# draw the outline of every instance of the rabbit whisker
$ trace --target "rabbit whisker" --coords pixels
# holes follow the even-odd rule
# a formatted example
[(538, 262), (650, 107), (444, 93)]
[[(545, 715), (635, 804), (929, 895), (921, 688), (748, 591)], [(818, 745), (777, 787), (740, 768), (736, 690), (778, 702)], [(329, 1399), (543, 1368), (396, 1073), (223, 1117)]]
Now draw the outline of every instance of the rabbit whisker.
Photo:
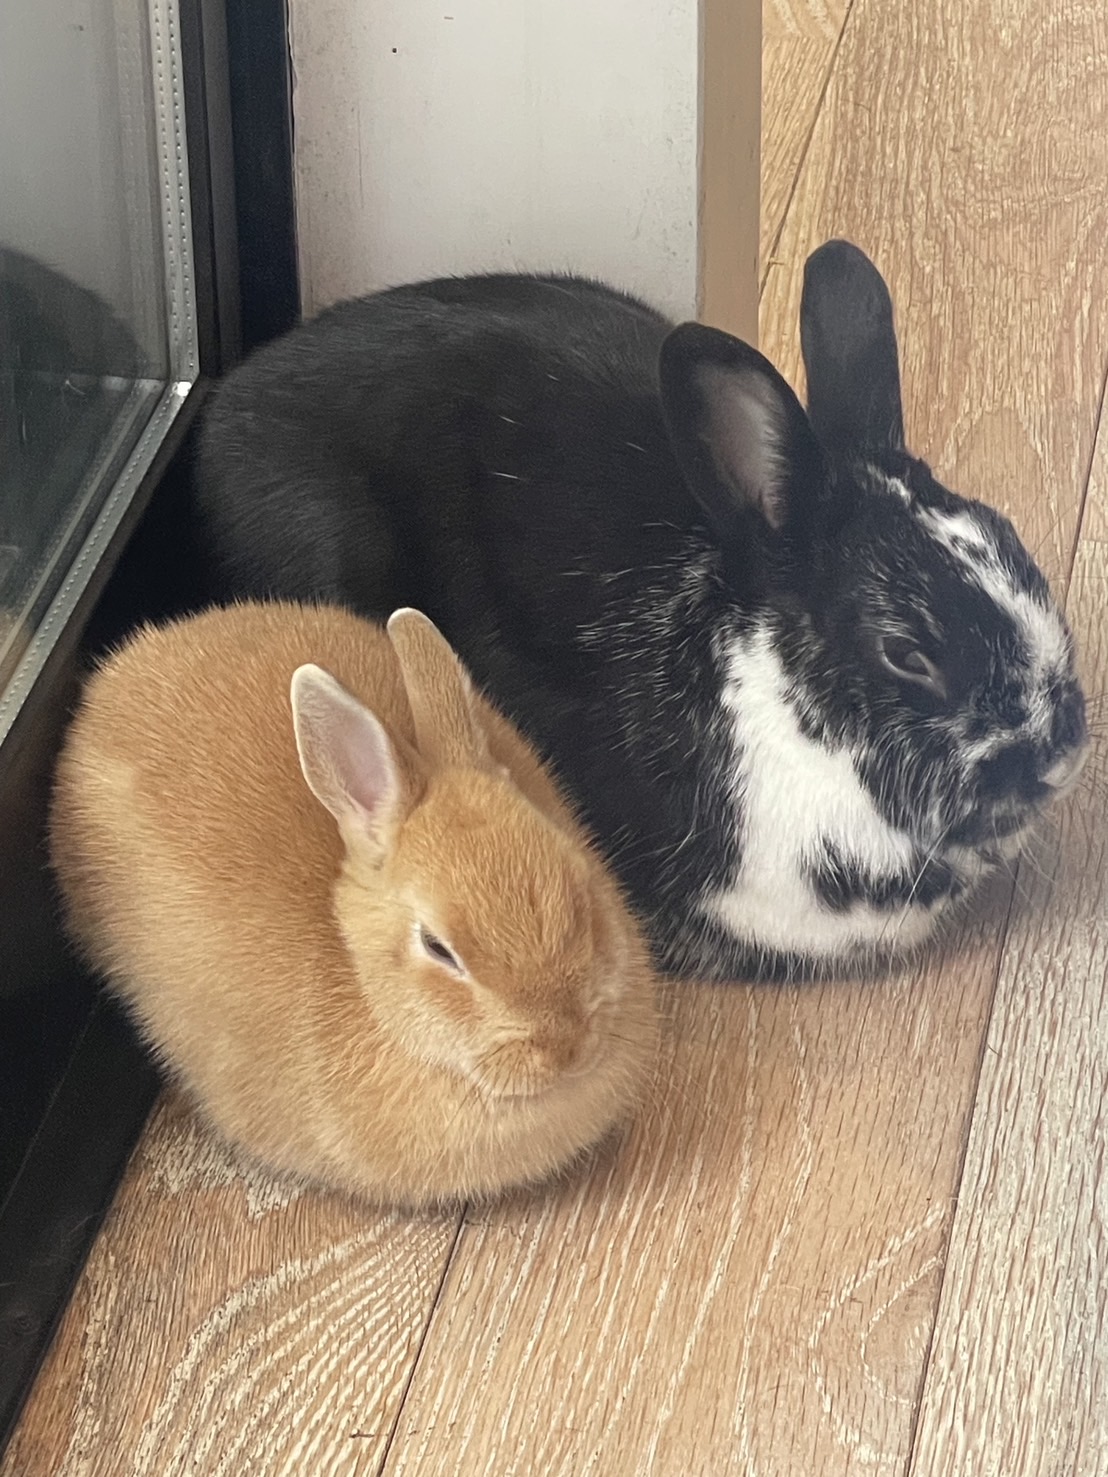
[[(896, 931), (888, 947), (890, 952), (894, 952), (901, 932), (909, 917), (912, 904), (927, 870), (947, 840), (950, 828), (946, 827), (939, 835), (929, 852), (925, 856), (917, 871), (916, 876), (907, 898), (901, 909)], [(883, 944), (889, 926), (886, 922), (875, 944), (875, 950)]]

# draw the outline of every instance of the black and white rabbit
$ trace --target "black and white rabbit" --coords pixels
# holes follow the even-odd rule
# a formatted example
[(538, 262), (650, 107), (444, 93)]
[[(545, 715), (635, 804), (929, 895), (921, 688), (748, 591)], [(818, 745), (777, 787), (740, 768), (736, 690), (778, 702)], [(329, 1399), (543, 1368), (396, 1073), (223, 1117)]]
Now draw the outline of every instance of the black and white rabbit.
[(659, 960), (673, 972), (721, 977), (753, 967), (823, 966), (921, 943), (946, 908), (1016, 847), (1041, 805), (1070, 784), (1085, 752), (1085, 717), (1070, 633), (1042, 575), (1004, 516), (946, 490), (904, 446), (893, 306), (877, 268), (849, 242), (828, 242), (807, 261), (801, 327), (810, 398), (808, 414), (768, 360), (739, 340), (704, 325), (672, 325), (633, 297), (572, 277), (490, 276), (422, 283), (339, 305), (259, 351), (220, 388), (208, 416), (200, 456), (200, 508), (227, 594), (333, 599), (378, 617), (405, 603), (427, 610), (482, 685), (556, 766), (650, 927)]

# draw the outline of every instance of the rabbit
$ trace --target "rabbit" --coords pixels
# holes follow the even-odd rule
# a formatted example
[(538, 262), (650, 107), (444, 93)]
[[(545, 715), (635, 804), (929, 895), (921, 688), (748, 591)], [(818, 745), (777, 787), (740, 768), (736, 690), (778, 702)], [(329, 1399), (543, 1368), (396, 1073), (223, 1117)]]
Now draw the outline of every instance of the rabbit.
[(649, 1079), (659, 1034), (656, 979), (641, 930), (571, 810), (519, 734), (478, 695), (448, 644), (420, 612), (399, 610), (382, 630), (341, 609), (276, 602), (219, 608), (138, 633), (92, 675), (62, 746), (52, 799), (48, 842), (70, 936), (123, 1001), (162, 1060), (220, 1135), (270, 1168), (390, 1207), (423, 1207), (494, 1195), (560, 1171), (629, 1116)]
[(641, 301), (600, 284), (567, 276), (488, 276), (425, 282), (338, 305), (256, 352), (218, 388), (201, 434), (195, 507), (210, 560), (226, 592), (338, 599), (371, 616), (402, 602), (424, 607), (486, 691), (552, 765), (648, 926), (657, 964), (674, 976), (798, 975), (880, 967), (921, 946), (985, 875), (1014, 855), (1042, 807), (1074, 783), (1088, 744), (1072, 636), (1042, 574), (1005, 516), (946, 488), (905, 445), (893, 303), (877, 267), (851, 242), (828, 241), (806, 260), (800, 321), (808, 410), (765, 357), (735, 337), (703, 324), (672, 324)]

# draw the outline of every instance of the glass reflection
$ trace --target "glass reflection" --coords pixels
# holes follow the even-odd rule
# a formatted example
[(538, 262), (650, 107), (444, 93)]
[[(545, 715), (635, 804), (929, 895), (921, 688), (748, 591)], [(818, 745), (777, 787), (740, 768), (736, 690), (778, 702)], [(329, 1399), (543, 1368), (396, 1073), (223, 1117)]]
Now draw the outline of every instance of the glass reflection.
[(186, 284), (178, 238), (187, 214), (187, 184), (180, 172), (180, 100), (174, 0), (3, 0), (0, 4), (0, 694), (59, 587), (108, 492), (134, 450), (170, 380), (181, 377), (179, 346), (185, 314), (180, 295)]

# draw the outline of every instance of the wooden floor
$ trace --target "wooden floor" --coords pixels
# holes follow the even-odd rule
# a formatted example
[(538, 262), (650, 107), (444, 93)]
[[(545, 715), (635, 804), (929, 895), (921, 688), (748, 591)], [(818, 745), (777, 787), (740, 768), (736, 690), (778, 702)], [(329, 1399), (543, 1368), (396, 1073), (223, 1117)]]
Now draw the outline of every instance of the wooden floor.
[(1008, 510), (1064, 595), (1083, 650), (1098, 744), (1082, 788), (1014, 881), (996, 885), (951, 953), (886, 982), (802, 989), (685, 987), (675, 997), (663, 1092), (623, 1150), (557, 1191), (459, 1218), (389, 1219), (240, 1174), (175, 1105), (164, 1104), (150, 1127), (4, 1464), (1, 1477), (419, 1474), (423, 1477), (717, 1477), (1103, 1477), (1108, 1470), (1108, 741), (1108, 427), (1096, 433), (1108, 357), (1108, 6), (1090, 0), (766, 0), (763, 348), (796, 378), (799, 282), (805, 253), (830, 234), (851, 236), (882, 264), (898, 303), (910, 437), (945, 479)]

